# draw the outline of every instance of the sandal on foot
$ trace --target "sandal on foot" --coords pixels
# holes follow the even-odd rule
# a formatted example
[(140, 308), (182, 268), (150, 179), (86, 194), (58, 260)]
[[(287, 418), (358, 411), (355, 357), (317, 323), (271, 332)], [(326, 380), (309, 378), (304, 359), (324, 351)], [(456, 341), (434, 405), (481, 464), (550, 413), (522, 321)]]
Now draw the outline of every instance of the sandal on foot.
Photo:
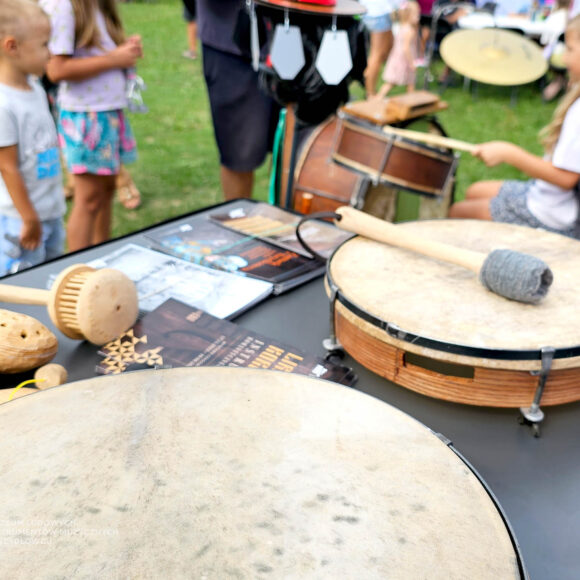
[(130, 210), (137, 209), (141, 204), (141, 198), (140, 193), (136, 186), (134, 182), (128, 184), (117, 188), (117, 192), (118, 198), (120, 202), (125, 208)]

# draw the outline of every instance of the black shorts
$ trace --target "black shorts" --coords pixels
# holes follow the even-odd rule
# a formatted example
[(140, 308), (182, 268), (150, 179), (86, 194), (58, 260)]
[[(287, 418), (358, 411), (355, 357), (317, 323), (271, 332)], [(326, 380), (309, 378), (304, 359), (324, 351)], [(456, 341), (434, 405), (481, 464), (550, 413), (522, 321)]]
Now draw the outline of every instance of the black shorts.
[(195, 0), (183, 0), (183, 17), (186, 22), (196, 22), (196, 4)]
[(250, 62), (239, 56), (234, 55), (203, 45), (203, 69), (208, 91), (215, 136), (220, 156), (220, 164), (234, 171), (253, 171), (261, 165), (270, 149), (279, 111), (278, 107), (271, 98), (265, 95), (258, 87), (258, 75), (253, 69)]

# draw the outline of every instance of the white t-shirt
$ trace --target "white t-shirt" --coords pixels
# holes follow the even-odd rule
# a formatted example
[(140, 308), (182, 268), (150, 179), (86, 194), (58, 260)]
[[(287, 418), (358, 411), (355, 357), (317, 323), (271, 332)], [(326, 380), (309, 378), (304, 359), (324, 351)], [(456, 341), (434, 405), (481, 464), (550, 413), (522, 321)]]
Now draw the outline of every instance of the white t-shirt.
[[(527, 201), (528, 210), (540, 221), (550, 227), (558, 229), (567, 229), (575, 223), (578, 213), (578, 199), (574, 189), (566, 190), (536, 178), (528, 192)], [(580, 114), (580, 99), (577, 99), (568, 110), (563, 123), (560, 135), (553, 152), (551, 162), (556, 167), (580, 174)]]
[[(29, 197), (41, 221), (63, 217), (66, 209), (65, 205), (56, 128), (49, 109), (46, 95), (38, 80), (29, 79), (32, 90), (26, 91), (0, 84), (0, 148), (17, 145), (19, 169), (25, 183)], [(0, 214), (20, 218), (0, 174)]]

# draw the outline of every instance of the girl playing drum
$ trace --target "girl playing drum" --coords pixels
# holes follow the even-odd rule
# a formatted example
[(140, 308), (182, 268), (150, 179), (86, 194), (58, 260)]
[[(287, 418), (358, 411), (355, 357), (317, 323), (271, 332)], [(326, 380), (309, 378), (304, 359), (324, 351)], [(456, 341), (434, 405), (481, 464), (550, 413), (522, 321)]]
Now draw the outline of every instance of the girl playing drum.
[(540, 158), (509, 142), (495, 141), (484, 143), (476, 147), (472, 153), (490, 167), (503, 163), (508, 163), (528, 175), (531, 180), (483, 181), (474, 183), (467, 189), (465, 199), (452, 205), (448, 217), (480, 219), (511, 223), (545, 229), (580, 239), (579, 198), (580, 158), (580, 141), (578, 137), (580, 128), (580, 14), (568, 22), (565, 34), (566, 50), (563, 58), (570, 77), (570, 88), (555, 111), (552, 121), (541, 132), (545, 149), (544, 157)]

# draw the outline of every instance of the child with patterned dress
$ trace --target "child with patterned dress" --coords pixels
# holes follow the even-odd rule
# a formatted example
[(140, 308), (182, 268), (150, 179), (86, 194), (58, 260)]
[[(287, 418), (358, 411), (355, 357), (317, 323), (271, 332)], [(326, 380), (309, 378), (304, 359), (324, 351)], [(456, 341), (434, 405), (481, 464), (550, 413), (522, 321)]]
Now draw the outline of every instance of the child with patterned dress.
[(394, 44), (386, 64), (383, 74), (384, 83), (376, 94), (378, 99), (384, 98), (394, 86), (406, 86), (408, 92), (415, 90), (416, 72), (416, 64), (418, 48), (418, 29), (420, 18), (420, 8), (418, 3), (413, 0), (408, 0), (401, 5), (397, 12), (399, 26), (395, 35)]
[(132, 69), (143, 55), (140, 36), (125, 37), (115, 0), (39, 0), (52, 20), (52, 34), (49, 47), (53, 55), (46, 70), (51, 82), (59, 83), (58, 96), (59, 118), (58, 125), (59, 137), (69, 171), (74, 177), (73, 204), (67, 226), (68, 249), (74, 251), (105, 241), (110, 237), (113, 198), (116, 178), (122, 165), (136, 160), (136, 143), (124, 111), (128, 104), (126, 92), (127, 70)]

